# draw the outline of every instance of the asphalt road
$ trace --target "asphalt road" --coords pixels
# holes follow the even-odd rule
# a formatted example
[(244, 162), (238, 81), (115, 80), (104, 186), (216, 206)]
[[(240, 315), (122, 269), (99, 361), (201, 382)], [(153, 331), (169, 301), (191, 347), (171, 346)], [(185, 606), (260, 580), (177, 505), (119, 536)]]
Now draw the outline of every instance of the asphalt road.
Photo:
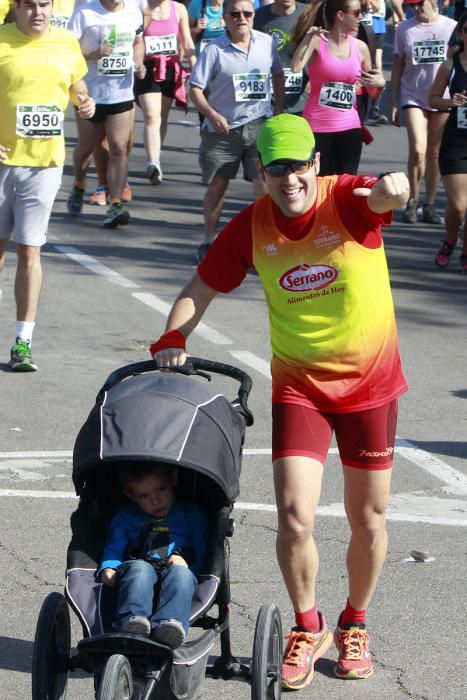
[[(103, 209), (86, 206), (82, 218), (71, 221), (64, 206), (72, 177), (68, 164), (43, 253), (44, 286), (33, 350), (40, 369), (36, 374), (16, 375), (9, 372), (6, 363), (14, 331), (13, 284), (16, 258), (11, 250), (0, 283), (2, 289), (0, 365), (0, 502), (2, 521), (0, 540), (0, 696), (5, 700), (21, 700), (30, 697), (30, 670), (36, 619), (43, 600), (50, 591), (63, 590), (66, 546), (69, 540), (69, 516), (76, 506), (71, 481), (71, 451), (77, 433), (107, 375), (117, 366), (148, 358), (146, 347), (163, 331), (166, 312), (182, 285), (194, 272), (194, 255), (202, 235), (202, 192), (197, 167), (197, 115), (173, 111), (163, 158), (164, 182), (158, 189), (146, 183), (139, 114), (136, 145), (131, 157), (130, 178), (134, 193), (131, 225), (115, 231), (101, 229)], [(332, 677), (334, 648), (318, 663), (312, 688), (297, 693), (297, 697), (412, 699), (464, 699), (467, 490), (466, 445), (466, 307), (467, 279), (453, 266), (440, 274), (432, 259), (442, 233), (441, 226), (403, 225), (398, 211), (385, 239), (398, 319), (401, 348), (410, 391), (400, 402), (399, 436), (389, 523), (390, 551), (368, 618), (376, 674), (368, 682), (342, 682)], [(285, 631), (292, 625), (292, 613), (273, 554), (276, 526), (269, 456), (270, 428), (267, 316), (258, 278), (250, 274), (241, 288), (228, 297), (220, 296), (209, 309), (203, 330), (193, 335), (188, 347), (192, 354), (235, 364), (250, 372), (255, 382), (250, 402), (257, 421), (248, 432), (231, 558), (232, 635), (235, 654), (250, 658), (256, 615), (262, 603), (270, 600), (280, 606)], [(328, 459), (316, 536), (321, 555), (318, 589), (319, 604), (332, 627), (346, 598), (345, 550), (349, 532), (342, 514), (342, 479), (337, 456), (333, 450)], [(376, 141), (365, 148), (361, 170), (372, 173), (405, 168), (406, 132), (388, 126), (372, 129)], [(202, 698), (250, 698), (248, 684), (209, 680), (202, 687)], [(238, 178), (229, 189), (224, 215), (225, 220), (250, 202), (250, 187)], [(82, 673), (69, 680), (68, 700), (92, 697), (92, 681)], [(428, 550), (431, 561), (419, 565), (410, 560), (411, 549)], [(218, 387), (233, 397), (236, 386), (222, 379)], [(73, 645), (81, 638), (78, 623), (73, 619)], [(73, 122), (66, 122), (73, 143)], [(444, 205), (441, 188), (437, 204)], [(96, 183), (91, 175), (88, 190)]]

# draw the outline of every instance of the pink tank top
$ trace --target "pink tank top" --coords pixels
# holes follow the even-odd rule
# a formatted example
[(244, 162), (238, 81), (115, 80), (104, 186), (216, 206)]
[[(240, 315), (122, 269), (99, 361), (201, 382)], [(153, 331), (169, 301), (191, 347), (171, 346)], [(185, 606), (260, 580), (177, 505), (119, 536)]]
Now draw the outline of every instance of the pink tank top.
[[(144, 33), (147, 58), (155, 54), (160, 54), (173, 55), (178, 54), (178, 45), (179, 23), (176, 12), (174, 0), (170, 0), (170, 11), (169, 16), (166, 20), (158, 19), (152, 19)], [(160, 37), (161, 39), (157, 41), (151, 40), (150, 37)]]
[(320, 49), (313, 63), (308, 65), (308, 72), (311, 89), (303, 114), (315, 132), (335, 132), (358, 128), (361, 126), (356, 106), (355, 85), (361, 72), (362, 62), (356, 39), (349, 34), (350, 55), (345, 59), (337, 59), (329, 51), (328, 43), (321, 38)]

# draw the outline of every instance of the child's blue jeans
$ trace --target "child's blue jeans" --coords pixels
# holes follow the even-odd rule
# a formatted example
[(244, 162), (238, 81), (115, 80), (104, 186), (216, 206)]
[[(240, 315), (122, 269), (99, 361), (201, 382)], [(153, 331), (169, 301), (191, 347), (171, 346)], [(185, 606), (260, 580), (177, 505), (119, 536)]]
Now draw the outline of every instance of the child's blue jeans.
[[(134, 615), (150, 618), (152, 629), (162, 620), (175, 619), (182, 624), (186, 632), (188, 631), (192, 600), (197, 580), (191, 569), (178, 565), (168, 566), (158, 573), (152, 565), (146, 561), (137, 559), (124, 562), (118, 568), (119, 581), (118, 600), (114, 628), (119, 630), (126, 619)], [(153, 614), (153, 607), (154, 587), (160, 580), (160, 593), (158, 606)]]

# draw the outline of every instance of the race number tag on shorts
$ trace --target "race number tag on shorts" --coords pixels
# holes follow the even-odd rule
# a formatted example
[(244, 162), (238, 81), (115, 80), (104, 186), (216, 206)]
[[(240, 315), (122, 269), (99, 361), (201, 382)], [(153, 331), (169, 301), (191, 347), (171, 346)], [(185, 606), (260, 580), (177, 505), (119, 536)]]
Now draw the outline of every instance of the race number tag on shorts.
[(129, 52), (118, 52), (114, 51), (111, 55), (103, 57), (97, 61), (97, 71), (99, 76), (116, 77), (120, 77), (125, 76), (132, 65), (132, 58)]
[(71, 16), (59, 15), (53, 15), (51, 21), (50, 20), (50, 25), (55, 27), (62, 28), (66, 29), (71, 18)]
[(145, 43), (146, 55), (162, 54), (169, 55), (173, 55), (177, 53), (177, 38), (175, 34), (170, 34), (163, 36), (145, 36), (144, 39)]
[(284, 68), (285, 88), (285, 94), (301, 94), (303, 90), (303, 72), (298, 72), (296, 73), (292, 72), (290, 68)]
[(362, 19), (361, 17), (360, 23), (368, 26), (372, 26), (373, 22), (373, 14), (370, 12), (363, 14)]
[(335, 109), (344, 110), (350, 110), (354, 104), (355, 90), (355, 86), (354, 85), (341, 82), (329, 82), (324, 83), (320, 91), (319, 102), (320, 105)]
[(467, 129), (467, 107), (458, 107), (457, 110), (457, 127), (461, 129)]
[(446, 43), (442, 40), (427, 39), (423, 41), (415, 42), (412, 47), (412, 61), (414, 65), (438, 63), (442, 63), (446, 57)]
[(53, 105), (36, 105), (18, 104), (16, 111), (16, 134), (21, 137), (44, 138), (50, 138), (63, 135), (64, 111)]
[(236, 102), (255, 100), (263, 101), (268, 99), (270, 93), (269, 82), (269, 76), (264, 73), (252, 73), (248, 74), (237, 74), (233, 75), (233, 79)]

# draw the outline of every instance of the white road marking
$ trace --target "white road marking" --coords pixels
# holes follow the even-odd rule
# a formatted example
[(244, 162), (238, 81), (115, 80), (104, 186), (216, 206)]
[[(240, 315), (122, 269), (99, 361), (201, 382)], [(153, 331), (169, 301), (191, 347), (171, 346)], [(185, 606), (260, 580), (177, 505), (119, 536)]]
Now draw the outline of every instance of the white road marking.
[(271, 377), (270, 366), (270, 362), (267, 361), (248, 351), (236, 350), (231, 350), (230, 353), (234, 358), (246, 365), (254, 369), (270, 379)]
[[(200, 322), (193, 332), (210, 342), (216, 345), (231, 345), (233, 341), (220, 333), (203, 322)], [(155, 295), (151, 293), (141, 293), (132, 293), (133, 297), (162, 314), (167, 317), (172, 307), (172, 306)]]
[(106, 279), (107, 281), (125, 288), (139, 288), (140, 285), (125, 277), (116, 272), (96, 259), (83, 253), (77, 248), (68, 246), (54, 245), (55, 249), (92, 272)]
[[(393, 495), (387, 518), (415, 522), (432, 522), (449, 525), (466, 525), (467, 521), (464, 517), (465, 513), (459, 505), (460, 501), (425, 497), (425, 501), (420, 507), (420, 497), (409, 494), (399, 494), (399, 501)], [(451, 467), (440, 459), (421, 449), (409, 441), (398, 437), (396, 441), (395, 452), (442, 481), (445, 485), (443, 490), (454, 495), (467, 495), (467, 475)], [(117, 273), (94, 258), (82, 253), (79, 249), (67, 246), (55, 246), (55, 248), (92, 272), (101, 276), (113, 283), (126, 288), (139, 288), (140, 285)], [(231, 349), (230, 354), (240, 362), (270, 379), (270, 367), (269, 362), (248, 351)], [(133, 292), (131, 296), (166, 316), (170, 313), (171, 305), (151, 293)], [(194, 332), (216, 345), (232, 345), (233, 341), (206, 324), (200, 323)], [(343, 517), (343, 504), (333, 504), (319, 509), (320, 514)], [(257, 510), (276, 508), (265, 504), (243, 504)], [(243, 454), (270, 454), (270, 450), (247, 450)], [(5, 458), (15, 459), (14, 453), (0, 453), (0, 459)], [(32, 455), (39, 457), (38, 453), (17, 453), (18, 459), (20, 454), (30, 460)], [(427, 514), (427, 508), (438, 513), (433, 517)], [(17, 465), (16, 474), (21, 476), (19, 472), (23, 467)], [(410, 507), (410, 512), (401, 512), (401, 507), (405, 510)], [(452, 510), (456, 511), (456, 517), (451, 518)], [(461, 509), (463, 515), (460, 519), (457, 514)], [(336, 454), (336, 448), (332, 448), (329, 452)], [(51, 457), (57, 457), (57, 453), (50, 453)], [(409, 499), (402, 503), (401, 497)], [(40, 453), (44, 458), (47, 453)], [(62, 492), (46, 492), (53, 494)]]
[[(420, 523), (449, 526), (467, 527), (467, 500), (442, 498), (419, 493), (393, 494), (390, 498), (387, 514), (388, 521)], [(71, 462), (72, 451), (32, 451), (30, 452), (0, 452), (0, 473), (12, 472), (23, 481), (46, 480), (47, 476), (31, 469), (42, 469), (52, 464)], [(0, 489), (0, 497), (16, 497), (76, 500), (74, 492), (60, 491), (8, 489)], [(427, 463), (426, 457), (428, 454), (416, 447), (411, 448), (409, 442), (399, 438), (398, 442), (402, 442), (402, 447), (396, 446), (396, 453), (401, 452), (401, 456), (408, 459), (418, 466), (422, 466)], [(463, 475), (439, 460), (442, 468), (437, 472), (434, 466), (436, 460), (430, 463), (430, 473), (446, 483), (452, 488), (452, 484), (462, 482)], [(276, 506), (272, 504), (251, 503), (239, 501), (235, 505), (236, 510), (243, 510), (276, 513)], [(343, 503), (334, 503), (318, 507), (318, 514), (322, 516), (345, 518)], [(270, 448), (249, 448), (244, 451), (245, 456), (266, 456), (271, 454)], [(331, 453), (336, 454), (338, 448), (332, 448)], [(418, 465), (417, 458), (421, 459), (422, 463)]]

